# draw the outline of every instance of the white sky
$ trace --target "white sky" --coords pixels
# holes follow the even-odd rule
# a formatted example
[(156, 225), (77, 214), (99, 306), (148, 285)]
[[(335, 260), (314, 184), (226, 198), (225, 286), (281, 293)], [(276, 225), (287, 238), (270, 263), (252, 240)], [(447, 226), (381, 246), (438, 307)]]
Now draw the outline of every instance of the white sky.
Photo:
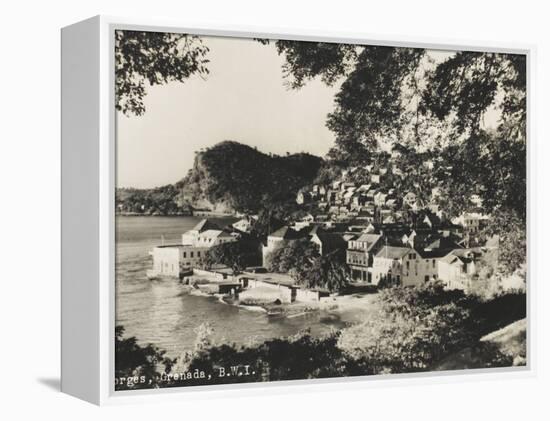
[(194, 76), (183, 83), (178, 82), (148, 88), (144, 103), (147, 110), (144, 115), (127, 117), (119, 113), (117, 121), (117, 185), (121, 187), (151, 187), (175, 182), (184, 177), (193, 163), (194, 151), (211, 146), (223, 140), (233, 140), (256, 147), (261, 151), (280, 154), (304, 151), (321, 156), (326, 154), (334, 141), (332, 133), (325, 127), (326, 115), (331, 111), (336, 88), (329, 88), (318, 81), (311, 82), (299, 90), (290, 90), (284, 87), (281, 66), (284, 58), (278, 56), (274, 45), (263, 45), (252, 40), (207, 37), (203, 40), (210, 49), (208, 66), (210, 73), (206, 81)]
[(329, 88), (318, 80), (311, 81), (299, 90), (291, 90), (285, 87), (281, 67), (284, 61), (277, 53), (274, 45), (263, 45), (253, 40), (228, 38), (204, 37), (203, 41), (210, 48), (208, 68), (210, 72), (206, 81), (195, 75), (183, 83), (179, 82), (149, 87), (144, 101), (146, 109), (145, 115), (128, 117), (119, 112), (117, 118), (117, 187), (148, 188), (176, 182), (184, 177), (193, 164), (194, 152), (225, 140), (231, 140), (257, 147), (261, 152), (278, 154), (303, 152), (324, 156), (334, 142), (334, 136), (325, 126), (326, 116), (332, 109), (337, 87)]

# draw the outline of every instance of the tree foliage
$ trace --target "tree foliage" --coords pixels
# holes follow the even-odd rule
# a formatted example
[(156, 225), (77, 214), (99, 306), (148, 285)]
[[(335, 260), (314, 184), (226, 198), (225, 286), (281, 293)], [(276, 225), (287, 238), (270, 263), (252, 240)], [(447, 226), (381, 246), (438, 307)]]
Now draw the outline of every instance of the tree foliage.
[[(321, 337), (313, 337), (308, 330), (287, 338), (279, 338), (246, 345), (227, 344), (219, 345), (211, 342), (212, 328), (207, 322), (202, 324), (196, 329), (197, 337), (193, 349), (185, 354), (177, 361), (164, 358), (164, 352), (153, 346), (143, 348), (137, 345), (134, 338), (122, 339), (123, 328), (117, 328), (115, 370), (117, 376), (125, 378), (142, 373), (157, 380), (150, 385), (144, 384), (130, 387), (165, 387), (320, 378), (425, 371), (445, 368), (455, 353), (464, 349), (473, 349), (475, 354), (482, 353), (483, 358), (473, 355), (472, 367), (496, 367), (513, 365), (513, 356), (502, 353), (500, 349), (478, 341), (481, 337), (526, 316), (526, 294), (505, 294), (486, 301), (466, 296), (461, 291), (446, 291), (438, 284), (429, 284), (423, 288), (393, 287), (380, 292), (372, 307), (368, 320)], [(186, 380), (183, 384), (176, 381), (158, 381), (158, 371), (164, 363), (164, 372), (173, 373), (202, 371), (215, 377), (211, 381), (199, 377)], [(248, 365), (248, 375), (218, 376), (221, 368), (233, 367), (239, 367), (242, 373)], [(523, 348), (519, 356), (527, 356)]]
[[(307, 379), (333, 377), (347, 375), (343, 353), (336, 346), (338, 336), (337, 332), (321, 338), (314, 337), (307, 332), (303, 332), (291, 337), (269, 340), (257, 345), (246, 346), (226, 345), (213, 346), (195, 354), (188, 366), (188, 370), (200, 370), (210, 373), (219, 373), (219, 369), (234, 366), (242, 368), (249, 366), (249, 375), (243, 376), (226, 376), (215, 379), (217, 384)], [(197, 382), (197, 384), (208, 384), (205, 382)]]
[(218, 264), (225, 265), (231, 268), (235, 274), (241, 272), (247, 267), (257, 265), (262, 260), (259, 251), (259, 245), (256, 241), (248, 240), (240, 240), (240, 241), (225, 243), (214, 246), (208, 249), (201, 261), (203, 266), (209, 269), (214, 265)]
[[(442, 156), (441, 168), (455, 169), (455, 159), (459, 155), (455, 173), (477, 168), (467, 180), (458, 178), (448, 192), (452, 199), (460, 197), (463, 189), (455, 189), (459, 185), (477, 191), (486, 202), (487, 207), (498, 205), (510, 207), (523, 217), (522, 197), (511, 203), (511, 198), (525, 188), (525, 151), (526, 129), (526, 66), (525, 55), (472, 52), (462, 52), (439, 54), (416, 48), (368, 46), (352, 46), (345, 44), (307, 43), (295, 41), (275, 41), (276, 49), (285, 57), (284, 72), (292, 87), (299, 88), (308, 80), (319, 77), (328, 84), (335, 84), (338, 79), (342, 81), (335, 99), (336, 107), (327, 119), (327, 126), (336, 134), (336, 146), (329, 156), (351, 164), (364, 163), (381, 142), (411, 144), (416, 149), (428, 149)], [(491, 108), (500, 114), (496, 136), (489, 136), (483, 130), (483, 119)], [(444, 184), (448, 181), (446, 174), (442, 172), (436, 182)], [(489, 181), (485, 177), (488, 173), (496, 174)], [(414, 159), (414, 149), (407, 155)]]
[(120, 390), (151, 388), (155, 388), (160, 386), (161, 373), (169, 373), (176, 361), (165, 356), (166, 352), (151, 344), (144, 346), (139, 346), (135, 337), (123, 338), (124, 330), (123, 326), (117, 326), (115, 330), (115, 389)]
[[(435, 67), (428, 75), (428, 82), (423, 97), (426, 108), (433, 112), (440, 120), (452, 113), (456, 114), (453, 123), (459, 131), (473, 133), (480, 131), (483, 116), (490, 106), (497, 106), (502, 114), (501, 123), (513, 124), (514, 130), (509, 135), (515, 133), (517, 138), (525, 140), (526, 108), (526, 66), (525, 55), (476, 52), (461, 51), (454, 54)], [(500, 91), (504, 97), (498, 104), (496, 98)]]
[(308, 273), (312, 268), (316, 258), (319, 257), (319, 250), (317, 246), (306, 238), (289, 241), (283, 241), (267, 256), (268, 265), (268, 269), (273, 272), (282, 273), (290, 273), (292, 277), (301, 283), (305, 281)]
[(423, 370), (446, 355), (468, 345), (474, 341), (477, 333), (471, 320), (471, 310), (459, 300), (452, 299), (450, 294), (437, 287), (431, 286), (424, 289), (393, 287), (380, 291), (376, 304), (378, 310), (372, 314), (363, 322), (343, 330), (337, 345), (356, 360), (364, 360), (375, 372), (405, 372)]
[(194, 74), (204, 77), (209, 73), (206, 65), (209, 61), (206, 57), (209, 49), (202, 42), (200, 37), (185, 34), (123, 30), (116, 30), (115, 35), (115, 41), (116, 109), (127, 115), (142, 115), (145, 111), (144, 99), (147, 86), (159, 85), (175, 81), (182, 82)]
[(277, 230), (285, 225), (285, 221), (288, 217), (288, 213), (283, 205), (273, 204), (266, 204), (266, 206), (261, 208), (258, 213), (258, 218), (252, 227), (251, 231), (251, 235), (264, 242), (269, 234)]
[(482, 233), (486, 236), (498, 236), (498, 269), (505, 275), (511, 274), (523, 264), (526, 262), (527, 242), (525, 226), (523, 222), (515, 213), (508, 211), (502, 211), (498, 210), (493, 215), (493, 223), (487, 226)]
[(190, 208), (181, 202), (181, 190), (177, 185), (172, 184), (149, 189), (121, 188), (116, 190), (116, 195), (115, 199), (118, 212), (133, 214), (154, 215), (176, 215), (189, 212)]
[(320, 288), (325, 289), (331, 292), (339, 292), (345, 289), (350, 284), (350, 278), (348, 269), (345, 263), (340, 250), (336, 250), (332, 252), (315, 258), (311, 267), (304, 273), (303, 280), (305, 285), (310, 288)]
[(308, 288), (318, 288), (325, 289), (331, 292), (338, 292), (346, 288), (349, 284), (349, 275), (342, 250), (336, 250), (330, 253), (324, 255), (320, 255), (318, 246), (307, 238), (287, 242), (283, 242), (274, 249), (267, 257), (268, 265), (268, 269), (273, 272), (290, 274), (299, 284)]
[[(274, 41), (278, 52), (285, 57), (283, 72), (291, 87), (297, 89), (313, 78), (318, 78), (330, 85), (340, 84), (335, 100), (335, 110), (328, 115), (327, 126), (335, 133), (336, 141), (328, 156), (337, 166), (371, 164), (375, 152), (383, 145), (402, 147), (400, 163), (407, 171), (414, 188), (417, 193), (424, 192), (428, 197), (433, 187), (440, 190), (440, 206), (449, 216), (458, 216), (472, 206), (469, 200), (472, 194), (480, 195), (484, 212), (513, 212), (525, 231), (526, 206), (526, 55), (465, 51), (455, 52), (435, 52), (418, 48), (359, 46), (291, 41)], [(490, 114), (499, 116), (495, 127), (488, 128), (485, 121)], [(433, 157), (433, 170), (419, 165), (427, 156)], [(513, 242), (513, 237), (503, 232), (504, 241)]]

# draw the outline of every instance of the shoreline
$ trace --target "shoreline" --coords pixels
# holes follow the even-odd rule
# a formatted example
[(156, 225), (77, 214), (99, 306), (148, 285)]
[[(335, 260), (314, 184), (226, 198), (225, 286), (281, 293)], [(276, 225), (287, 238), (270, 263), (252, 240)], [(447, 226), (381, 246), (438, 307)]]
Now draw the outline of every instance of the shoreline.
[(250, 305), (240, 303), (239, 300), (231, 301), (226, 300), (227, 296), (223, 294), (205, 292), (190, 285), (186, 285), (186, 290), (184, 293), (189, 295), (206, 298), (214, 298), (217, 302), (256, 313), (261, 313), (271, 317), (291, 319), (305, 316), (313, 314), (325, 315), (329, 317), (336, 317), (347, 323), (353, 324), (358, 323), (366, 317), (371, 311), (376, 311), (376, 306), (372, 305), (377, 293), (358, 293), (354, 294), (330, 297), (317, 302), (300, 302), (280, 304), (267, 303), (263, 304), (254, 304)]

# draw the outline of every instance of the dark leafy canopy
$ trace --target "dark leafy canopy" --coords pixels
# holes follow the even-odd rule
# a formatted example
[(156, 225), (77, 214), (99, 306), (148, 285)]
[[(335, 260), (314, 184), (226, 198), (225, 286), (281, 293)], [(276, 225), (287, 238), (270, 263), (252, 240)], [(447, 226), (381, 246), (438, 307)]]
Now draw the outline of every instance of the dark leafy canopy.
[(260, 209), (258, 213), (258, 218), (252, 227), (251, 234), (253, 236), (261, 241), (265, 242), (269, 234), (277, 230), (285, 225), (284, 221), (288, 215), (288, 213), (283, 205), (266, 203), (266, 206)]
[[(414, 48), (369, 46), (291, 41), (275, 41), (277, 51), (286, 58), (283, 69), (291, 87), (300, 88), (309, 80), (318, 77), (331, 86), (339, 79), (343, 80), (336, 98), (336, 110), (329, 115), (328, 126), (339, 136), (350, 137), (350, 130), (355, 134), (356, 140), (369, 143), (388, 135), (398, 133), (406, 124), (411, 112), (416, 116), (431, 113), (434, 118), (443, 119), (454, 113), (453, 123), (460, 133), (467, 129), (478, 130), (481, 118), (490, 106), (496, 106), (502, 113), (502, 122), (513, 122), (519, 138), (525, 133), (526, 109), (526, 63), (524, 55), (471, 52), (450, 53), (436, 64), (426, 49)], [(495, 103), (496, 97), (500, 91), (503, 95), (502, 101)]]
[(269, 271), (281, 273), (288, 273), (300, 284), (310, 288), (322, 288), (332, 292), (339, 292), (349, 285), (349, 277), (346, 265), (344, 263), (345, 257), (340, 249), (321, 256), (319, 252), (318, 246), (306, 238), (305, 238), (282, 244), (274, 249), (267, 257)]
[[(276, 48), (285, 58), (284, 71), (294, 88), (300, 88), (306, 81), (317, 77), (329, 84), (335, 84), (339, 77), (343, 80), (335, 99), (336, 109), (328, 116), (327, 125), (336, 135), (336, 145), (328, 156), (347, 164), (364, 163), (381, 142), (402, 143), (413, 140), (415, 147), (448, 150), (446, 162), (441, 162), (442, 167), (453, 166), (455, 153), (463, 161), (487, 170), (483, 176), (477, 174), (476, 178), (463, 181), (474, 186), (487, 202), (487, 207), (496, 205), (517, 206), (507, 200), (517, 192), (518, 185), (525, 186), (525, 172), (521, 170), (525, 160), (526, 120), (526, 63), (524, 55), (471, 52), (448, 53), (437, 60), (424, 49), (299, 42), (295, 41), (275, 41)], [(481, 123), (485, 114), (492, 106), (501, 112), (501, 117), (496, 135), (488, 136), (483, 132)], [(514, 178), (495, 185), (486, 181), (484, 175), (491, 171), (498, 174), (502, 171)], [(511, 151), (504, 163), (495, 156), (494, 150), (487, 150), (490, 141), (498, 143), (498, 151)], [(429, 129), (438, 128), (439, 136), (429, 135)], [(521, 215), (524, 209), (513, 207)], [(490, 165), (498, 165), (494, 172)]]
[(344, 262), (345, 258), (339, 249), (332, 252), (316, 258), (313, 262), (312, 267), (307, 270), (304, 275), (304, 280), (307, 286), (311, 288), (322, 288), (332, 292), (339, 292), (345, 289), (350, 284), (350, 279), (347, 267)]
[[(216, 384), (272, 381), (335, 377), (350, 375), (346, 372), (343, 354), (336, 346), (338, 334), (334, 333), (324, 338), (316, 338), (304, 332), (293, 337), (269, 340), (261, 344), (248, 347), (238, 347), (234, 345), (213, 346), (194, 354), (193, 358), (189, 364), (188, 371), (201, 370), (207, 373), (219, 373), (220, 368), (239, 367), (240, 371), (244, 371), (246, 366), (249, 375), (237, 375), (217, 377)], [(193, 384), (213, 384), (198, 380)], [(373, 374), (362, 372), (359, 374)]]
[(319, 250), (316, 244), (312, 243), (308, 239), (304, 238), (303, 239), (295, 240), (288, 242), (282, 242), (280, 246), (276, 247), (267, 257), (268, 265), (268, 269), (273, 272), (282, 273), (291, 273), (294, 278), (300, 282), (305, 280), (304, 278), (312, 267), (315, 260), (319, 255)]
[(235, 274), (243, 271), (246, 267), (260, 264), (261, 260), (259, 249), (259, 243), (251, 240), (242, 240), (240, 241), (220, 244), (209, 249), (204, 256), (202, 263), (209, 270), (213, 265), (220, 264), (225, 265), (231, 268)]
[(365, 47), (358, 57), (355, 68), (343, 83), (340, 91), (336, 96), (336, 109), (329, 116), (327, 125), (337, 136), (337, 145), (355, 155), (356, 149), (349, 149), (350, 146), (357, 147), (356, 141), (371, 149), (376, 148), (378, 138), (396, 135), (400, 126), (399, 122), (405, 108), (404, 98), (401, 91), (404, 80), (417, 68), (424, 53), (420, 50), (404, 48), (400, 49), (385, 47)]
[(288, 84), (293, 88), (300, 88), (310, 79), (320, 75), (324, 82), (330, 85), (334, 84), (338, 79), (349, 71), (351, 66), (357, 55), (355, 46), (347, 44), (340, 44), (316, 42), (299, 42), (293, 41), (281, 40), (276, 42), (276, 47), (279, 54), (285, 54), (286, 58), (286, 62), (282, 68), (289, 81)]
[(124, 328), (118, 325), (115, 330), (115, 386), (116, 390), (136, 389), (146, 388), (159, 387), (161, 372), (169, 373), (176, 361), (165, 356), (166, 351), (162, 350), (151, 344), (144, 346), (138, 345), (135, 337), (123, 338)]
[(501, 273), (512, 273), (522, 265), (526, 263), (526, 254), (527, 242), (526, 233), (523, 223), (515, 213), (508, 211), (502, 211), (498, 210), (492, 215), (494, 222), (484, 229), (483, 234), (488, 237), (495, 235), (499, 237), (498, 259), (499, 269)]
[(423, 98), (428, 109), (441, 119), (453, 112), (456, 113), (455, 125), (461, 132), (468, 131), (475, 133), (480, 130), (480, 124), (484, 113), (494, 102), (500, 90), (503, 94), (503, 99), (500, 105), (503, 122), (513, 122), (515, 136), (524, 140), (526, 119), (526, 67), (525, 56), (521, 55), (474, 52), (459, 52), (437, 66), (434, 70), (429, 73), (427, 86), (423, 94)]
[(200, 37), (184, 34), (121, 30), (116, 30), (115, 35), (116, 102), (116, 109), (126, 114), (142, 115), (145, 111), (143, 99), (146, 94), (146, 82), (150, 85), (157, 85), (175, 81), (182, 82), (194, 74), (204, 76), (208, 74), (206, 55), (209, 49), (202, 42)]
[[(335, 99), (335, 110), (328, 116), (327, 125), (336, 135), (335, 146), (328, 155), (334, 164), (341, 166), (371, 163), (373, 154), (383, 144), (407, 146), (401, 160), (404, 167), (417, 168), (414, 172), (423, 191), (429, 192), (436, 186), (441, 192), (441, 208), (451, 216), (457, 216), (472, 206), (468, 198), (477, 193), (483, 201), (483, 210), (488, 213), (496, 211), (514, 213), (521, 229), (525, 229), (526, 209), (526, 55), (474, 52), (436, 53), (421, 49), (287, 41), (275, 41), (276, 49), (286, 60), (283, 69), (291, 87), (298, 88), (316, 76), (329, 85), (342, 81)], [(488, 112), (500, 114), (496, 129), (486, 130), (483, 123)], [(427, 154), (434, 159), (433, 171), (417, 165)]]

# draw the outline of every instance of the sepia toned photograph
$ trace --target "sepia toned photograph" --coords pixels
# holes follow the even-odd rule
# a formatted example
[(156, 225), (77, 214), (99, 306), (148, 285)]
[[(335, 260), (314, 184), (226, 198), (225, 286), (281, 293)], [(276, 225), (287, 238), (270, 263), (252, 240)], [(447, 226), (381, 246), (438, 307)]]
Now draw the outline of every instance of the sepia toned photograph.
[(479, 369), (527, 367), (527, 80), (526, 55), (489, 51), (456, 51), (393, 46), (210, 36), (116, 29), (114, 36), (115, 107), (116, 135), (115, 391), (435, 372), (466, 372)]

